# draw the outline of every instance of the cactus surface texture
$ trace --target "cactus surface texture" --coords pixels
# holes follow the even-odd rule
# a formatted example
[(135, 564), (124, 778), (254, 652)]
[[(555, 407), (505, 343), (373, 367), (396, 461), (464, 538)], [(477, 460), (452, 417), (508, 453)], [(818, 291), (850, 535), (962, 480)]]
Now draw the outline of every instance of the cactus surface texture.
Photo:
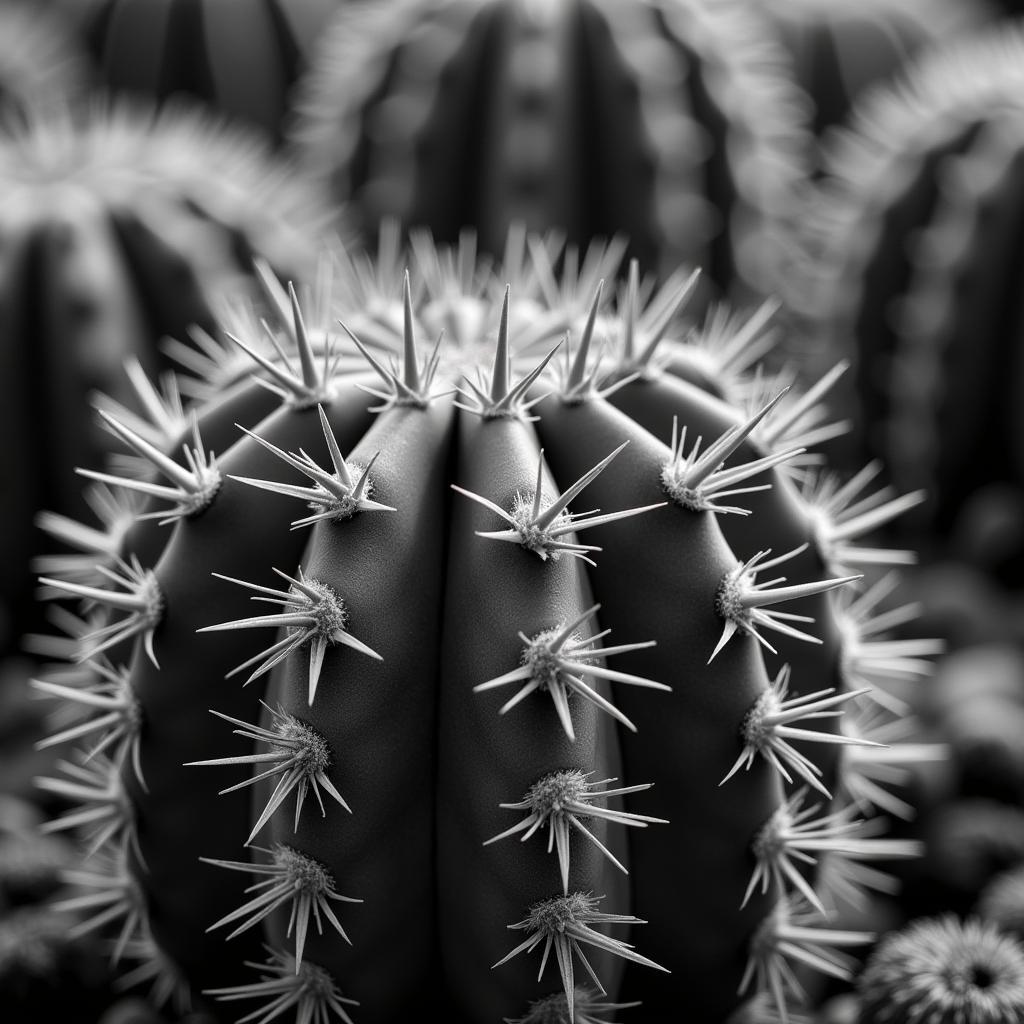
[[(289, 164), (273, 155), (258, 138), (183, 108), (156, 112), (123, 104), (82, 110), (55, 103), (0, 135), (0, 430), (9, 440), (0, 456), (0, 561), (4, 566), (0, 596), (0, 646), (5, 652), (30, 622), (32, 578), (29, 557), (41, 547), (32, 520), (39, 508), (81, 516), (81, 491), (66, 471), (96, 461), (106, 435), (94, 428), (88, 397), (97, 388), (138, 410), (143, 405), (124, 375), (124, 360), (134, 357), (151, 375), (172, 364), (159, 347), (167, 336), (186, 341), (191, 324), (212, 327), (214, 296), (251, 283), (251, 259), (257, 254), (288, 274), (302, 273), (308, 259), (306, 241), (330, 221), (325, 207)], [(28, 428), (38, 410), (46, 410), (41, 426)]]
[(809, 155), (805, 100), (791, 79), (786, 58), (751, 5), (724, 0), (573, 0), (557, 3), (506, 0), (403, 0), (390, 4), (351, 4), (337, 14), (301, 88), (292, 136), (306, 163), (361, 215), (371, 237), (382, 215), (431, 230), (440, 241), (454, 242), (463, 226), (475, 227), (482, 250), (499, 255), (510, 223), (517, 222), (539, 231), (561, 229), (577, 245), (622, 232), (645, 267), (701, 265), (705, 285), (722, 290), (736, 282), (764, 293), (777, 290), (770, 279), (779, 266)]
[(162, 101), (177, 97), (203, 102), (218, 113), (265, 132), (279, 142), (291, 102), (291, 90), (305, 68), (308, 54), (324, 23), (340, 5), (340, 0), (176, 0), (157, 4), (144, 0), (54, 0), (55, 11), (62, 15), (94, 62), (99, 81), (110, 91)]
[(897, 83), (865, 97), (854, 109), (848, 129), (834, 136), (810, 234), (814, 335), (855, 360), (857, 391), (863, 410), (865, 452), (884, 458), (892, 481), (900, 488), (927, 488), (928, 499), (904, 524), (947, 540), (958, 529), (974, 535), (964, 544), (1002, 546), (984, 556), (1019, 580), (1024, 540), (1019, 526), (1024, 464), (1024, 425), (1017, 396), (1024, 373), (1020, 258), (1024, 241), (1024, 36), (1019, 25), (1002, 25), (913, 60)]
[[(820, 403), (836, 373), (805, 387), (754, 371), (771, 337), (768, 308), (694, 325), (686, 312), (692, 273), (655, 284), (632, 262), (620, 276), (621, 245), (577, 250), (514, 230), (497, 265), (478, 260), (471, 235), (450, 250), (415, 232), (406, 244), (391, 224), (375, 258), (332, 251), (313, 285), (291, 289), (263, 271), (264, 309), (237, 318), (207, 349), (211, 384), (161, 444), (109, 413), (103, 418), (136, 458), (91, 474), (93, 485), (138, 496), (139, 516), (106, 545), (85, 544), (41, 581), (62, 611), (52, 649), (68, 659), (35, 683), (63, 712), (48, 743), (79, 737), (83, 748), (40, 786), (79, 801), (49, 827), (81, 831), (87, 854), (68, 905), (93, 909), (86, 928), (111, 930), (134, 980), (153, 980), (158, 998), (207, 1003), (222, 1019), (399, 1022), (436, 1011), (445, 1022), (722, 1022), (745, 1001), (782, 1021), (799, 1021), (804, 966), (849, 979), (855, 949), (871, 935), (829, 926), (836, 898), (888, 876), (864, 863), (916, 855), (915, 843), (879, 837), (875, 812), (901, 813), (886, 785), (917, 750), (889, 738), (906, 725), (885, 681), (925, 673), (934, 642), (885, 639), (914, 609), (887, 607), (894, 566), (909, 556), (868, 543), (868, 537), (918, 498), (871, 490), (869, 471), (842, 482), (817, 466), (809, 449), (835, 431)], [(249, 353), (254, 373), (237, 373), (238, 350)]]

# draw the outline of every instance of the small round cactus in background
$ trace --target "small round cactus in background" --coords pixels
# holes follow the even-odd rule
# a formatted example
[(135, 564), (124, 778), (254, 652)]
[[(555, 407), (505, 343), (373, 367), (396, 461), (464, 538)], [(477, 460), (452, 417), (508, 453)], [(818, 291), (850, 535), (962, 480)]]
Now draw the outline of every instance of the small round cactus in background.
[(774, 25), (792, 59), (796, 78), (814, 105), (813, 129), (820, 138), (829, 127), (843, 123), (854, 100), (865, 90), (892, 79), (914, 55), (951, 42), (991, 20), (992, 12), (982, 0), (870, 0), (853, 5), (837, 3), (832, 0), (766, 0), (760, 5)]

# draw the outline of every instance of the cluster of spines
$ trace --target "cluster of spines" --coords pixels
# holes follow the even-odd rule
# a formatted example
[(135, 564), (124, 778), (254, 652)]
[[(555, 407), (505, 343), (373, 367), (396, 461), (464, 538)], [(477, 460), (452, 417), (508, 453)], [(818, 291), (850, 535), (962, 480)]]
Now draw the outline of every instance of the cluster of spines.
[[(149, 935), (141, 886), (127, 866), (134, 835), (130, 808), (111, 779), (129, 762), (143, 788), (137, 745), (139, 718), (123, 670), (107, 661), (105, 651), (140, 646), (154, 661), (153, 639), (161, 602), (141, 564), (121, 561), (122, 571), (106, 570), (106, 586), (47, 578), (47, 588), (113, 609), (114, 619), (84, 626), (71, 636), (77, 679), (73, 686), (45, 679), (36, 684), (48, 696), (73, 699), (86, 716), (56, 732), (54, 739), (100, 734), (78, 763), (66, 766), (72, 780), (44, 780), (43, 786), (83, 803), (83, 809), (53, 823), (56, 828), (92, 823), (97, 869), (70, 878), (84, 892), (67, 905), (95, 910), (82, 928), (97, 929), (119, 920), (115, 957), (133, 950), (154, 980), (162, 993), (182, 993), (172, 969)], [(833, 810), (809, 821), (796, 796), (751, 841), (755, 865), (745, 898), (767, 883), (792, 893), (758, 931), (742, 992), (768, 991), (782, 1019), (801, 991), (789, 964), (793, 958), (845, 977), (849, 964), (828, 947), (868, 940), (820, 927), (821, 900), (794, 863), (827, 858), (847, 862), (910, 855), (913, 849), (859, 834), (853, 809)], [(643, 922), (597, 910), (598, 896), (569, 891), (570, 831), (581, 833), (618, 868), (624, 867), (583, 823), (589, 816), (632, 827), (664, 823), (649, 816), (603, 809), (594, 801), (648, 788), (650, 783), (600, 790), (585, 773), (557, 772), (539, 780), (522, 799), (501, 806), (530, 812), (517, 825), (481, 842), (485, 845), (521, 832), (524, 840), (547, 827), (550, 850), (557, 852), (563, 892), (533, 906), (511, 927), (529, 935), (503, 959), (543, 946), (542, 970), (552, 950), (561, 972), (566, 1010), (574, 1014), (574, 954), (604, 993), (580, 946), (590, 943), (627, 959), (660, 967), (590, 926), (613, 921)], [(222, 867), (267, 876), (260, 894), (210, 928), (233, 924), (237, 935), (280, 906), (290, 907), (289, 935), (295, 935), (295, 951), (272, 950), (260, 983), (214, 992), (221, 998), (266, 997), (268, 1015), (287, 1006), (346, 1020), (348, 1001), (302, 953), (310, 919), (322, 929), (322, 916), (347, 939), (330, 902), (358, 901), (337, 892), (334, 879), (317, 862), (282, 843), (262, 850), (261, 863), (214, 861)], [(830, 799), (816, 766), (790, 740), (840, 744), (848, 752), (883, 748), (855, 725), (842, 733), (802, 729), (801, 722), (836, 716), (870, 687), (787, 697), (788, 669), (783, 668), (740, 725), (741, 753), (726, 779), (761, 756), (788, 782), (796, 775)], [(646, 640), (606, 649), (579, 639), (575, 631), (599, 610), (594, 606), (575, 622), (557, 624), (541, 636), (523, 636), (523, 665), (477, 686), (478, 691), (517, 681), (523, 685), (504, 711), (535, 690), (548, 693), (567, 737), (573, 739), (569, 693), (581, 695), (629, 727), (629, 719), (585, 682), (585, 676), (667, 690), (664, 684), (603, 668), (604, 656), (650, 645)], [(269, 728), (221, 715), (258, 746), (253, 754), (201, 763), (253, 765), (257, 773), (231, 790), (270, 778), (276, 786), (246, 842), (247, 846), (293, 793), (296, 825), (310, 789), (325, 814), (324, 794), (349, 810), (330, 778), (331, 750), (314, 729), (282, 709), (272, 710)], [(778, 453), (726, 469), (725, 464), (782, 399), (781, 392), (699, 454), (674, 436), (662, 478), (675, 480), (684, 502), (666, 485), (668, 498), (689, 509), (737, 512), (714, 503), (735, 485), (798, 454), (788, 431), (812, 409), (799, 395), (765, 447)], [(510, 540), (541, 559), (565, 554), (589, 561), (600, 549), (558, 540), (598, 520), (605, 522), (649, 511), (658, 505), (591, 516), (568, 513), (567, 505), (619, 454), (620, 447), (560, 495), (543, 495), (540, 487), (509, 512), (484, 495), (460, 492), (502, 516), (511, 529), (482, 535), (483, 540)], [(322, 649), (339, 642), (362, 646), (344, 630), (344, 609), (298, 570), (286, 592), (255, 588), (258, 596), (283, 606), (282, 613), (215, 625), (220, 629), (257, 625), (290, 627), (283, 640), (252, 660), (255, 677), (302, 646), (320, 649), (320, 657), (311, 657), (309, 703), (313, 704)], [(769, 608), (778, 603), (849, 587), (857, 576), (839, 576), (786, 588), (783, 578), (758, 583), (756, 572), (785, 561), (760, 552), (723, 578), (717, 609), (725, 624), (715, 655), (735, 632), (746, 632), (770, 649), (757, 627), (770, 628), (807, 641), (815, 637), (787, 624), (804, 618)], [(319, 512), (294, 524), (301, 527), (336, 511), (333, 503), (343, 500), (347, 513), (394, 510), (370, 500), (372, 478), (346, 464), (325, 420), (321, 418), (333, 473), (303, 452), (289, 453), (249, 435), (316, 486), (247, 479), (246, 483), (304, 500)], [(821, 544), (827, 561), (856, 562), (854, 539), (900, 512), (908, 500), (873, 495), (849, 510), (859, 485), (819, 501), (820, 537), (843, 543)], [(149, 487), (148, 498), (169, 500), (176, 516), (200, 515), (203, 507), (181, 499), (216, 459), (198, 459), (203, 448), (194, 424), (183, 470), (109, 415), (104, 418), (125, 442), (176, 484), (174, 488)], [(474, 389), (476, 414), (525, 417), (533, 401), (521, 380), (543, 380), (531, 369), (516, 383), (508, 354), (508, 294), (506, 290), (491, 380)], [(430, 398), (431, 382), (420, 371), (413, 328), (411, 291), (405, 287), (402, 358), (386, 373), (388, 403)], [(555, 388), (574, 402), (601, 393), (591, 347), (600, 292), (590, 307), (579, 350)], [(934, 652), (934, 642), (880, 656), (861, 648), (846, 664), (847, 680), (925, 671), (921, 658)], [(846, 604), (850, 636), (872, 636), (900, 620), (900, 612), (871, 614), (882, 596), (878, 587)], [(319, 376), (292, 292), (292, 334), (308, 377), (291, 381), (295, 401), (307, 401), (311, 386), (325, 390), (329, 363)], [(850, 807), (865, 812), (884, 800), (866, 785)], [(77, 532), (61, 523), (56, 532), (65, 539)], [(117, 487), (120, 479), (104, 473), (103, 486)]]

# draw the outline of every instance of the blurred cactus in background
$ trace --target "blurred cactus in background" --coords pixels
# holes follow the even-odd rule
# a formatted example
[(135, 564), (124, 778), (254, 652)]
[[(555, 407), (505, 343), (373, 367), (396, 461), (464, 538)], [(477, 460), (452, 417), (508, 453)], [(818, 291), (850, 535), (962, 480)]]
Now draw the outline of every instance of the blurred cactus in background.
[(124, 371), (128, 360), (155, 375), (172, 362), (158, 347), (167, 335), (186, 342), (192, 325), (213, 326), (212, 294), (251, 284), (251, 259), (258, 254), (286, 273), (301, 273), (309, 262), (308, 242), (333, 219), (295, 167), (270, 153), (260, 139), (184, 108), (155, 112), (122, 104), (108, 108), (62, 105), (15, 120), (0, 138), (0, 428), (8, 441), (0, 455), (0, 559), (4, 567), (0, 597), (0, 647), (7, 652), (33, 621), (29, 559), (40, 547), (32, 520), (39, 509), (80, 515), (84, 507), (66, 472), (109, 449), (89, 407), (88, 395), (97, 388), (138, 410), (146, 396), (134, 395)]
[(935, 1024), (1007, 1024), (1024, 1019), (1024, 948), (1018, 940), (990, 924), (973, 919), (961, 921), (950, 915), (932, 919), (923, 919), (887, 937), (872, 954), (857, 985), (861, 1000), (860, 1024), (916, 1024), (919, 1020)]
[(0, 8), (0, 117), (8, 119), (24, 112), (27, 108), (38, 109), (55, 102), (64, 102), (91, 85), (89, 61), (78, 43), (61, 19), (27, 1), (4, 0)]
[(1024, 1000), (1024, 420), (1024, 28), (1016, 0), (187, 0), (0, 0), (0, 703), (0, 1020), (5, 1024), (400, 1024), (433, 1014), (457, 1024), (1023, 1024)]
[(897, 83), (864, 96), (855, 107), (847, 128), (832, 138), (809, 232), (807, 275), (798, 280), (792, 299), (809, 310), (811, 344), (823, 345), (830, 359), (843, 352), (853, 361), (863, 451), (885, 459), (888, 476), (898, 488), (925, 488), (928, 499), (902, 523), (908, 535), (920, 536), (931, 558), (961, 550), (1006, 581), (1021, 582), (1024, 565), (1024, 420), (1017, 395), (1024, 372), (1024, 316), (1021, 304), (1021, 261), (1024, 250), (1024, 33), (1019, 26), (1000, 26), (935, 51), (914, 61)]
[(560, 3), (508, 0), (398, 0), (346, 6), (334, 19), (299, 96), (294, 141), (307, 168), (351, 205), (362, 229), (372, 237), (381, 216), (395, 216), (407, 226), (429, 228), (440, 242), (454, 242), (464, 227), (475, 228), (482, 250), (498, 256), (512, 222), (537, 231), (561, 230), (574, 245), (622, 234), (645, 267), (670, 271), (682, 264), (703, 268), (703, 286), (720, 295), (733, 288), (763, 296), (775, 291), (786, 261), (786, 244), (808, 160), (807, 103), (793, 83), (785, 55), (752, 5), (739, 0), (569, 0)]
[(279, 143), (291, 100), (291, 90), (305, 68), (310, 49), (330, 15), (341, 5), (341, 0), (149, 0), (51, 0), (53, 5), (94, 60), (98, 81), (110, 92), (161, 101), (172, 98), (200, 101), (217, 113), (262, 131)]

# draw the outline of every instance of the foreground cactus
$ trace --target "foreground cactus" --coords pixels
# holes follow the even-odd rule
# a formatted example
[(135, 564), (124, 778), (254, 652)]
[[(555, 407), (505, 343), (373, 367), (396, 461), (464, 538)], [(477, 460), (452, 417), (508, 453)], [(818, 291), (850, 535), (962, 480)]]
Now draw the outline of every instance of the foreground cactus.
[(466, 224), (476, 228), (482, 250), (498, 255), (510, 224), (523, 223), (536, 230), (561, 229), (577, 245), (622, 232), (628, 237), (632, 254), (653, 271), (685, 263), (702, 266), (705, 286), (721, 291), (739, 284), (761, 295), (775, 292), (809, 156), (805, 100), (792, 81), (785, 55), (751, 5), (733, 0), (562, 0), (556, 3), (505, 0), (401, 0), (390, 4), (348, 4), (335, 16), (300, 88), (292, 137), (306, 165), (351, 207), (359, 228), (372, 235), (381, 216), (398, 217), (408, 226), (429, 228), (441, 241), (453, 242)]
[[(420, 234), (404, 252), (389, 229), (376, 263), (338, 253), (303, 300), (263, 274), (268, 308), (207, 349), (214, 386), (161, 445), (109, 414), (103, 420), (149, 466), (133, 474), (89, 473), (96, 485), (140, 493), (150, 507), (124, 534), (67, 557), (43, 586), (85, 604), (60, 618), (75, 663), (36, 684), (69, 706), (49, 743), (81, 736), (85, 752), (42, 786), (85, 803), (51, 827), (88, 826), (74, 907), (93, 906), (92, 928), (113, 925), (116, 946), (163, 998), (206, 998), (226, 1020), (243, 1007), (253, 1020), (400, 1022), (436, 1009), (445, 1021), (664, 1021), (684, 1008), (688, 1021), (719, 1023), (749, 998), (786, 1020), (801, 1002), (800, 963), (848, 978), (852, 948), (871, 936), (829, 927), (832, 890), (815, 884), (819, 859), (844, 889), (879, 878), (860, 861), (915, 854), (914, 844), (880, 839), (860, 819), (886, 800), (885, 783), (917, 750), (880, 744), (901, 723), (883, 679), (921, 674), (934, 642), (884, 639), (913, 609), (888, 607), (889, 575), (858, 591), (861, 566), (903, 562), (907, 555), (855, 543), (915, 501), (815, 473), (805, 446), (834, 431), (817, 404), (836, 373), (805, 391), (749, 370), (766, 345), (766, 310), (692, 330), (682, 312), (695, 282), (684, 273), (655, 289), (632, 263), (619, 295), (600, 284), (618, 273), (615, 248), (578, 253), (515, 233), (497, 270), (477, 266), (471, 240), (440, 253)], [(239, 345), (257, 360), (255, 381), (238, 376), (227, 351)]]

